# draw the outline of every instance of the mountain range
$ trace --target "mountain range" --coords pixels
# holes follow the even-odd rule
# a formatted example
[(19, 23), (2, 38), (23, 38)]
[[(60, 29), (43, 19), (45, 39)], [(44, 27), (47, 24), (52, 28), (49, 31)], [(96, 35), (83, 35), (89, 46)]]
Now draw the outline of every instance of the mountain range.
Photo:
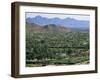
[(38, 25), (43, 26), (51, 24), (53, 24), (57, 26), (63, 26), (67, 28), (80, 29), (85, 30), (89, 30), (89, 21), (87, 20), (79, 20), (72, 18), (68, 17), (63, 19), (57, 17), (51, 18), (44, 17), (37, 15), (39, 16), (31, 17), (33, 18), (30, 17), (26, 18), (26, 23), (30, 24), (34, 24), (34, 23)]
[(27, 23), (26, 26), (27, 29), (25, 29), (29, 32), (32, 32), (37, 31), (41, 32), (45, 31), (50, 32), (70, 32), (71, 30), (71, 29), (61, 26), (59, 26), (52, 24), (47, 25), (43, 26), (37, 25), (39, 24), (31, 23), (32, 24)]

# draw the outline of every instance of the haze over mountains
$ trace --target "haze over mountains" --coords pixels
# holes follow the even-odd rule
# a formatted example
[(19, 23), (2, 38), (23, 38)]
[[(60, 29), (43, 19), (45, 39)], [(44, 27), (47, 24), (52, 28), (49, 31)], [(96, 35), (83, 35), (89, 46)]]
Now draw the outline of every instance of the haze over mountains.
[(26, 18), (26, 23), (29, 24), (36, 24), (41, 26), (45, 26), (45, 28), (47, 24), (48, 25), (54, 24), (52, 25), (57, 27), (58, 26), (63, 26), (62, 28), (64, 29), (65, 26), (65, 28), (78, 29), (85, 30), (89, 30), (89, 21), (83, 20), (77, 20), (73, 18), (68, 17), (63, 19), (57, 18), (59, 17), (50, 18), (39, 16), (37, 16), (32, 18), (30, 17)]

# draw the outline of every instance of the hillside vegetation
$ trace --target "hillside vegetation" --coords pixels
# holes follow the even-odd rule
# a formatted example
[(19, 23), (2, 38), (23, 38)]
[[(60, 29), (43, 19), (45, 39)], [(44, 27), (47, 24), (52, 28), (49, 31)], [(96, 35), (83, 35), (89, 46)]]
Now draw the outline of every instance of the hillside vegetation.
[(72, 29), (68, 27), (60, 26), (59, 26), (52, 24), (41, 26), (37, 24), (34, 23), (30, 24), (27, 23), (26, 26), (26, 66), (29, 67), (42, 66), (53, 65), (57, 66), (62, 65), (73, 65), (88, 64), (89, 62), (89, 31), (86, 31), (82, 30), (84, 31), (77, 29)]

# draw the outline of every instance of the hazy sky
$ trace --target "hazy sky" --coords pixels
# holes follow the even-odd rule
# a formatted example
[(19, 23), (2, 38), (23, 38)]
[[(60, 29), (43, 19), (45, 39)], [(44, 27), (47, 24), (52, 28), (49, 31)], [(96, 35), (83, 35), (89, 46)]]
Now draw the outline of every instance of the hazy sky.
[(55, 17), (63, 19), (66, 18), (70, 18), (68, 17), (73, 18), (79, 20), (88, 20), (89, 22), (90, 16), (89, 15), (79, 14), (66, 14), (68, 13), (64, 14), (58, 14), (44, 13), (38, 13), (34, 12), (36, 13), (32, 12), (26, 12), (25, 16), (26, 14), (26, 18), (31, 17), (32, 18), (33, 17), (40, 16), (48, 18), (55, 18)]

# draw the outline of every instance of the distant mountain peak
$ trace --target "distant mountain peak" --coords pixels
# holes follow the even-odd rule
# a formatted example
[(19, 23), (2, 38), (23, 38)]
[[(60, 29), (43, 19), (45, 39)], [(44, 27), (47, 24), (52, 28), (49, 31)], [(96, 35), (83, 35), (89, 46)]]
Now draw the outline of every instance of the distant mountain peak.
[(34, 23), (42, 26), (49, 25), (49, 27), (52, 23), (53, 25), (51, 26), (62, 26), (72, 28), (85, 29), (89, 29), (89, 21), (81, 20), (79, 20), (72, 18), (69, 17), (62, 19), (58, 17), (51, 18), (43, 17), (39, 15), (36, 16), (32, 18), (28, 17), (30, 18), (26, 18), (26, 22), (29, 23)]
[(44, 18), (42, 17), (38, 15), (38, 16), (33, 17), (35, 18)]

